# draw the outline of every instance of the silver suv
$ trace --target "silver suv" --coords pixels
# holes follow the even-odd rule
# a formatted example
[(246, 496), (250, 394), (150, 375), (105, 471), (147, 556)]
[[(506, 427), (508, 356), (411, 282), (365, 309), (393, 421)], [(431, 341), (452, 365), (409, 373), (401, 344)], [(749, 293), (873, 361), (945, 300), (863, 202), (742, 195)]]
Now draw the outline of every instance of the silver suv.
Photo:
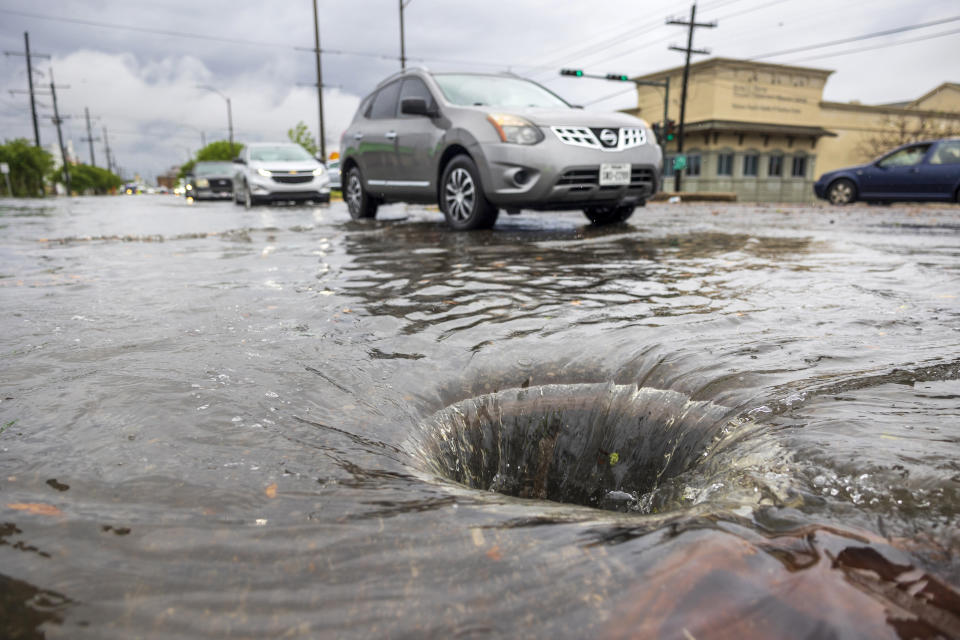
[(459, 230), (489, 228), (495, 223), (500, 207), (517, 214), (521, 209), (556, 210), (581, 209), (595, 225), (622, 222), (658, 190), (662, 171), (662, 152), (645, 121), (621, 113), (599, 114), (575, 108), (539, 84), (516, 76), (463, 73), (431, 73), (421, 69), (409, 69), (387, 78), (363, 101), (340, 142), (344, 197), (353, 219), (374, 218), (379, 204), (389, 202), (438, 203), (450, 226)]
[(298, 144), (277, 142), (279, 143), (253, 143), (246, 146), (234, 161), (236, 169), (233, 185), (233, 199), (238, 204), (243, 204), (248, 208), (256, 204), (282, 201), (303, 202), (330, 202), (330, 179), (323, 165)]

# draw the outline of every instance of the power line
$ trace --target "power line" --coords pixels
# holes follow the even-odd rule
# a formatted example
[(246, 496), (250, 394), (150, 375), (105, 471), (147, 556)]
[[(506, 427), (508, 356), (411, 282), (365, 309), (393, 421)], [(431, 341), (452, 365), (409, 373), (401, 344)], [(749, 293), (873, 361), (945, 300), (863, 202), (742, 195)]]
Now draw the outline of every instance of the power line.
[[(260, 41), (178, 31), (167, 30), (74, 18), (48, 15), (5, 9), (0, 9), (1, 13), (36, 19), (67, 23), (93, 27), (152, 34), (171, 37), (245, 45), (303, 51), (314, 51), (314, 47), (294, 46), (288, 43)], [(372, 58), (393, 61), (399, 60), (399, 56), (366, 51), (341, 49), (322, 49), (321, 53), (327, 55), (340, 55)], [(484, 61), (472, 61), (431, 57), (421, 58), (407, 58), (407, 60), (444, 62), (503, 68), (509, 66), (507, 63)], [(530, 65), (512, 65), (516, 66), (534, 68)]]
[(843, 39), (826, 42), (778, 51), (748, 58), (746, 60), (758, 60), (782, 55), (854, 42), (928, 27), (953, 22), (960, 20), (960, 15), (944, 19), (886, 30)]
[[(650, 41), (629, 50), (621, 51), (614, 54), (589, 63), (591, 65), (596, 65), (648, 48), (652, 47), (672, 39), (673, 36), (668, 35), (666, 37)], [(748, 8), (738, 12), (724, 16), (718, 19), (725, 19), (735, 17), (762, 10), (774, 5), (779, 4), (789, 0), (774, 0), (758, 6)], [(609, 45), (593, 51), (594, 54), (622, 43), (625, 43), (647, 33), (654, 31), (655, 29), (648, 29), (643, 33), (639, 33), (610, 43)], [(733, 3), (729, 2), (723, 4), (718, 7), (710, 7), (714, 10)], [(658, 23), (656, 28), (660, 28), (660, 23)], [(580, 62), (577, 66), (583, 66)], [(588, 55), (587, 60), (592, 56)]]
[(952, 30), (904, 40), (858, 48), (845, 50), (837, 52), (798, 59), (790, 62), (790, 64), (819, 59), (836, 57), (873, 50), (897, 46), (905, 44), (926, 41), (960, 33), (960, 28)]

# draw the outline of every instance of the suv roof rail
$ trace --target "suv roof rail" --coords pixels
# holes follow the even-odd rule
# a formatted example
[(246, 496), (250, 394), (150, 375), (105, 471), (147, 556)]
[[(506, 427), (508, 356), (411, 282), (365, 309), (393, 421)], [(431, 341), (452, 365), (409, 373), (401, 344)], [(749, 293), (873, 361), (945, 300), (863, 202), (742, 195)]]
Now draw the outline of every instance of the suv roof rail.
[(418, 66), (414, 67), (408, 67), (398, 71), (379, 82), (376, 86), (376, 89), (398, 78), (411, 73), (414, 72), (430, 73), (429, 69), (424, 66)]

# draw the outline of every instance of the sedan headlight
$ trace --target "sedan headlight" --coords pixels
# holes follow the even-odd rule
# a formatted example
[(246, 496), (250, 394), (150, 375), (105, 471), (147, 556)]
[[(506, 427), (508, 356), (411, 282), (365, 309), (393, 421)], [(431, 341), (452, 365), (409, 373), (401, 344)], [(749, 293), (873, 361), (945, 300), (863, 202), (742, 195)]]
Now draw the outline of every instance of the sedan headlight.
[(526, 145), (532, 145), (541, 142), (544, 138), (542, 131), (528, 120), (517, 116), (506, 114), (491, 114), (486, 117), (497, 131), (502, 141), (505, 142)]
[(197, 179), (196, 184), (197, 188), (205, 188), (209, 187), (209, 180), (204, 178)]
[(323, 166), (320, 166), (315, 169), (311, 173), (315, 176), (319, 176), (324, 175), (325, 171)]
[(268, 170), (262, 168), (258, 168), (257, 171), (258, 174), (264, 177), (270, 177), (272, 176), (272, 172)]

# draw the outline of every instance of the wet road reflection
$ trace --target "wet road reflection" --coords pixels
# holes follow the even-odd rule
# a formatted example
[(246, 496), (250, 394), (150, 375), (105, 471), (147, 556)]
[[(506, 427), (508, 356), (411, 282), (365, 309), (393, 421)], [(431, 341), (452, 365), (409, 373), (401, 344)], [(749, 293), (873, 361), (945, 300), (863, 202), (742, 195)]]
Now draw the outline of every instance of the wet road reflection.
[(53, 638), (351, 636), (848, 637), (960, 637), (960, 467), (960, 212), (948, 207), (824, 208), (652, 204), (623, 226), (594, 229), (579, 214), (502, 216), (495, 230), (465, 234), (449, 232), (438, 213), (414, 207), (385, 207), (381, 221), (351, 222), (343, 206), (238, 208), (227, 202), (186, 205), (175, 197), (137, 197), (0, 203), (0, 294), (4, 303), (0, 389), (0, 577), (4, 599), (0, 635)]

